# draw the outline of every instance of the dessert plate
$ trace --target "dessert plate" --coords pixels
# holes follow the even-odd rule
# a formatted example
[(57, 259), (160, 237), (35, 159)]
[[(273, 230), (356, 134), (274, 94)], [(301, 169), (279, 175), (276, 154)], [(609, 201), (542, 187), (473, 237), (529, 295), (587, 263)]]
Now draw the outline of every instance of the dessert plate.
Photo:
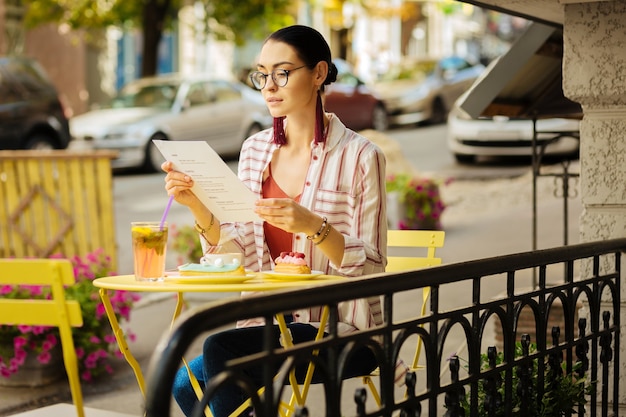
[(310, 274), (296, 274), (284, 273), (273, 271), (262, 271), (261, 273), (271, 278), (271, 279), (296, 281), (312, 279), (324, 274), (322, 271), (312, 270)]
[(213, 274), (199, 275), (181, 275), (176, 272), (172, 273), (167, 273), (165, 279), (167, 281), (180, 283), (197, 284), (232, 284), (241, 283), (253, 279), (256, 275), (252, 273), (248, 273), (244, 275)]

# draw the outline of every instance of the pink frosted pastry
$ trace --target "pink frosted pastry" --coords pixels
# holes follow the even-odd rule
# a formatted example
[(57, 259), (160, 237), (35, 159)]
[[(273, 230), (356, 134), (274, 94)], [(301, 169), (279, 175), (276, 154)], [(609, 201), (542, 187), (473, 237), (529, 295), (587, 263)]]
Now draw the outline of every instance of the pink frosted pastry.
[(305, 254), (298, 252), (281, 252), (280, 256), (275, 259), (275, 266), (274, 271), (279, 273), (294, 274), (311, 274), (311, 270), (307, 263), (305, 259)]

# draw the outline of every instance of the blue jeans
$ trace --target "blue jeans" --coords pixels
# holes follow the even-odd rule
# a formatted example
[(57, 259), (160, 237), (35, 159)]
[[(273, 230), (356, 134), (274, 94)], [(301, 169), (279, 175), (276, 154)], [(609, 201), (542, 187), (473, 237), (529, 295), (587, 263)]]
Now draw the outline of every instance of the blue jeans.
[[(210, 336), (205, 341), (203, 349), (203, 355), (195, 358), (188, 363), (191, 370), (204, 390), (206, 382), (225, 369), (225, 363), (229, 360), (263, 351), (263, 326), (227, 330)], [(215, 396), (210, 400), (209, 405), (214, 417), (226, 417), (246, 400), (247, 396), (235, 385), (228, 385), (220, 388)], [(182, 367), (177, 373), (173, 386), (173, 396), (185, 415), (190, 416), (194, 406), (198, 401), (190, 383), (186, 368)], [(362, 347), (353, 353), (347, 366), (343, 373), (343, 378), (348, 378), (368, 374), (378, 366), (374, 354), (366, 347)], [(295, 344), (307, 341), (314, 340), (318, 329), (308, 324), (300, 323), (288, 323)], [(257, 389), (262, 386), (262, 377), (260, 369), (248, 369), (246, 373), (256, 384)], [(296, 367), (296, 375), (298, 382), (303, 383), (308, 365), (304, 364)], [(274, 326), (276, 333), (274, 348), (280, 348), (278, 326)], [(320, 382), (320, 376), (314, 374), (312, 383)], [(320, 350), (319, 356), (324, 359), (327, 352)]]

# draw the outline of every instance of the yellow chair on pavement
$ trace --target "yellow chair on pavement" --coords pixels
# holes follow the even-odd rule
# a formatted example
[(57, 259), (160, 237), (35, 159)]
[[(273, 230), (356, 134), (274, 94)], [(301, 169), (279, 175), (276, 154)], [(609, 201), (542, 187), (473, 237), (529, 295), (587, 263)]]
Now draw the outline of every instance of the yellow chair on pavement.
[[(114, 416), (128, 416), (127, 414), (91, 409), (86, 414), (83, 400), (78, 369), (78, 364), (72, 334), (72, 327), (80, 327), (83, 323), (81, 308), (77, 301), (65, 299), (65, 287), (76, 283), (72, 263), (66, 259), (0, 259), (0, 285), (19, 285), (42, 286), (50, 288), (51, 299), (16, 299), (0, 298), (0, 324), (7, 325), (32, 325), (58, 327), (60, 335), (64, 362), (75, 410), (78, 417), (93, 416), (103, 417)], [(68, 416), (69, 404), (56, 404), (51, 406), (25, 412), (17, 415), (21, 417), (45, 417)]]
[[(437, 230), (388, 230), (388, 240), (387, 244), (388, 250), (388, 263), (385, 272), (400, 272), (441, 265), (442, 259), (436, 256), (436, 250), (443, 247), (445, 238), (445, 232)], [(372, 374), (362, 377), (363, 381), (369, 388), (377, 404), (381, 405), (381, 399), (373, 380), (378, 374), (378, 368)], [(418, 361), (421, 354), (422, 344), (422, 339), (418, 337), (415, 353), (409, 370), (415, 370), (419, 369)], [(422, 293), (421, 315), (425, 316), (431, 287), (424, 287)], [(403, 251), (395, 254), (394, 250)]]

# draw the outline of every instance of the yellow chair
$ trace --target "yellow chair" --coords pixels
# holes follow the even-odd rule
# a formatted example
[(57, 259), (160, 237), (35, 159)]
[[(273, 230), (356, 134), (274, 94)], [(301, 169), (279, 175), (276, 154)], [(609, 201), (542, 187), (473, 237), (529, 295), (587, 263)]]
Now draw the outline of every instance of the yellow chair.
[(72, 285), (75, 281), (72, 265), (68, 259), (0, 259), (0, 284), (7, 285), (22, 285), (45, 286), (50, 287), (53, 299), (0, 299), (0, 324), (13, 324), (55, 326), (59, 328), (64, 360), (73, 400), (76, 407), (78, 417), (84, 417), (84, 413), (78, 369), (78, 364), (73, 341), (71, 327), (77, 327), (83, 324), (82, 315), (79, 303), (74, 300), (66, 300), (64, 286)]
[[(443, 247), (445, 238), (445, 232), (437, 230), (388, 230), (388, 263), (386, 268), (386, 272), (400, 272), (434, 266), (440, 265), (442, 262), (441, 258), (436, 257), (436, 249)], [(368, 386), (376, 403), (380, 406), (381, 402), (380, 396), (374, 383), (373, 378), (378, 376), (378, 368), (369, 375), (362, 377), (363, 383)], [(422, 339), (418, 337), (417, 344), (413, 359), (409, 371), (417, 370), (419, 368), (418, 361), (421, 354), (422, 344)], [(430, 295), (430, 287), (424, 287), (422, 293), (422, 299), (421, 314), (423, 317), (426, 313), (428, 299)], [(395, 254), (395, 250), (401, 250), (405, 252)], [(407, 253), (407, 249), (411, 255), (410, 257)], [(422, 253), (418, 253), (421, 248)]]

